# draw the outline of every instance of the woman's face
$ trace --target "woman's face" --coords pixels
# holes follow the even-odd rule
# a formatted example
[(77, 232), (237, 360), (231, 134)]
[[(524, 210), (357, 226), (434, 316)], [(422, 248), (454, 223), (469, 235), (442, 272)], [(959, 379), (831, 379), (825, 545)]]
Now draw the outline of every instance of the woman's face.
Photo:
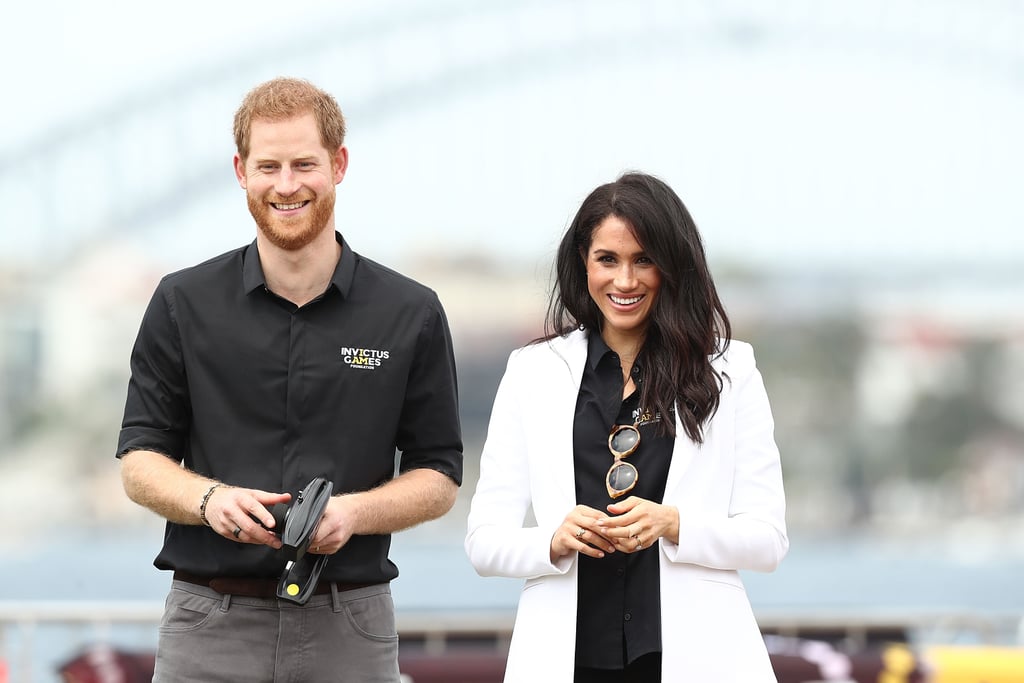
[(629, 224), (617, 216), (609, 215), (594, 230), (590, 247), (585, 257), (589, 293), (601, 312), (604, 321), (602, 336), (611, 348), (616, 341), (634, 343), (643, 338), (662, 279), (658, 269), (635, 238)]

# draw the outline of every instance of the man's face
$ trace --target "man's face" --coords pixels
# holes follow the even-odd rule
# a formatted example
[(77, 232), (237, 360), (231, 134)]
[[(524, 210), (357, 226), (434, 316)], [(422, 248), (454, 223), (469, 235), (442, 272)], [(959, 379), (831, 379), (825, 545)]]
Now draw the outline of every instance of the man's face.
[(342, 181), (347, 165), (347, 151), (344, 146), (332, 153), (322, 146), (316, 121), (312, 112), (281, 121), (254, 120), (251, 125), (249, 157), (243, 162), (236, 154), (234, 162), (238, 182), (246, 192), (249, 209), (261, 233), (275, 246), (290, 251), (301, 249), (309, 244), (326, 229), (334, 230), (335, 185)]

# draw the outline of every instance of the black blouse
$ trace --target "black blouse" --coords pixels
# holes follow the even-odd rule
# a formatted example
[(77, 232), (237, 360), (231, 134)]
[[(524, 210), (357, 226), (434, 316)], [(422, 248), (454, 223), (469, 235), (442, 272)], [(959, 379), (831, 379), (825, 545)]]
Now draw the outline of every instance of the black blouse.
[[(590, 334), (587, 360), (577, 401), (573, 434), (577, 503), (605, 512), (609, 504), (634, 496), (660, 503), (663, 499), (673, 446), (673, 438), (656, 434), (661, 415), (640, 415), (638, 390), (622, 401), (623, 384), (620, 360), (598, 334)], [(579, 554), (576, 666), (619, 670), (645, 654), (661, 651), (659, 550), (656, 543), (640, 552), (632, 553), (614, 552), (600, 559)], [(617, 501), (608, 496), (604, 478), (614, 459), (608, 447), (608, 437), (613, 425), (635, 423), (641, 434), (640, 446), (627, 459), (640, 472), (635, 488)], [(633, 364), (632, 373), (635, 386), (642, 386), (642, 354)]]

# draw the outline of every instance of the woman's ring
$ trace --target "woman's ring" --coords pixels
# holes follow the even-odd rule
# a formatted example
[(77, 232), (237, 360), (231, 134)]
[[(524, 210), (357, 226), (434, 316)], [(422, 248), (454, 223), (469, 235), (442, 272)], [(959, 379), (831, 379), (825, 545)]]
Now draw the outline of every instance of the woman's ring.
[(232, 534), (236, 539), (239, 538), (241, 532), (241, 528), (240, 526), (236, 526), (234, 530), (233, 529)]
[(637, 543), (637, 550), (639, 550), (643, 548), (643, 542), (638, 538), (636, 539)]
[(586, 533), (586, 529), (582, 528), (580, 528), (575, 535), (576, 538), (579, 539)]

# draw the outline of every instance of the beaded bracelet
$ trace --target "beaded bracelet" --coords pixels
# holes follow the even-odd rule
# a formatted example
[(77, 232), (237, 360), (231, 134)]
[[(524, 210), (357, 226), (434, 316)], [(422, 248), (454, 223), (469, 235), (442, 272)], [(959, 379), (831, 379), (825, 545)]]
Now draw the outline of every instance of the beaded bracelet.
[(199, 508), (199, 515), (202, 522), (205, 526), (212, 526), (206, 516), (206, 510), (207, 504), (212, 494), (217, 488), (222, 486), (224, 484), (216, 483), (211, 485), (202, 498)]

